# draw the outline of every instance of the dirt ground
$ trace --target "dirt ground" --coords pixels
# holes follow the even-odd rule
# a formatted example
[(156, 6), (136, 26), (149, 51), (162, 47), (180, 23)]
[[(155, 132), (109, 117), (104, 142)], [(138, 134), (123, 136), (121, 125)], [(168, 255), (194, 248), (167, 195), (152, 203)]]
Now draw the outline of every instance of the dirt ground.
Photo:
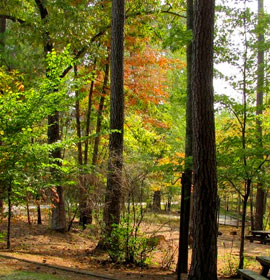
[[(175, 270), (177, 259), (178, 241), (179, 229), (166, 224), (167, 225), (143, 225), (143, 232), (147, 232), (150, 236), (153, 232), (163, 237), (157, 249), (153, 254), (151, 263), (149, 268), (124, 267), (119, 265), (113, 265), (106, 254), (94, 250), (98, 241), (93, 233), (90, 229), (82, 230), (76, 225), (68, 234), (56, 233), (50, 230), (47, 225), (27, 224), (23, 218), (17, 218), (12, 220), (11, 247), (10, 251), (5, 249), (6, 245), (4, 242), (0, 243), (0, 254), (11, 256), (36, 262), (90, 271), (97, 274), (110, 276), (116, 279), (153, 279), (157, 280), (166, 279), (170, 280), (176, 279)], [(238, 264), (239, 242), (240, 233), (238, 229), (226, 226), (222, 226), (219, 230), (223, 233), (218, 239), (218, 269), (219, 277), (225, 277), (230, 275), (235, 272)], [(66, 274), (68, 278), (79, 279), (98, 279), (94, 277), (85, 276), (76, 274), (76, 277), (72, 276), (73, 273), (60, 271), (40, 265), (20, 262), (15, 260), (2, 258), (0, 256), (0, 264), (21, 270), (40, 271), (55, 274)], [(245, 248), (246, 266), (258, 271), (261, 267), (256, 262), (255, 257), (258, 255), (270, 255), (270, 246), (246, 241)], [(5, 222), (0, 225), (0, 232), (5, 230), (6, 224)]]

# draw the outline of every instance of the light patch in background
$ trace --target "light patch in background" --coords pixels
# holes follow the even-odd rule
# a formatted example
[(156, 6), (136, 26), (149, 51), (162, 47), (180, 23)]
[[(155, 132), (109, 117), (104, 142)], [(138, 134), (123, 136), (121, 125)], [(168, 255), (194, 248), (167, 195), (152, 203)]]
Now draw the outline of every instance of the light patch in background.
[[(237, 91), (231, 86), (229, 82), (224, 80), (225, 79), (219, 79), (215, 78), (214, 81), (214, 89), (216, 94), (225, 94), (231, 97), (232, 97), (238, 101), (241, 102), (242, 98), (242, 96), (241, 92)], [(251, 0), (247, 1), (243, 0), (234, 1), (228, 0), (229, 1), (224, 1), (225, 4), (233, 8), (233, 7), (238, 8), (244, 8), (246, 1), (246, 7), (256, 14), (258, 13), (258, 0)], [(215, 64), (215, 69), (216, 69), (226, 76), (233, 76), (240, 77), (236, 79), (240, 81), (241, 77), (239, 71), (237, 68), (227, 63), (218, 63), (220, 64)], [(269, 13), (270, 11), (270, 1), (268, 0), (264, 0), (264, 9), (265, 13)], [(241, 44), (239, 39), (239, 44), (237, 41), (233, 43), (236, 44), (238, 43), (240, 49), (245, 47)], [(221, 0), (217, 0), (215, 5), (221, 5), (223, 1)], [(222, 25), (222, 19), (217, 19), (220, 21), (219, 25)], [(237, 40), (237, 36), (234, 36), (234, 40)]]

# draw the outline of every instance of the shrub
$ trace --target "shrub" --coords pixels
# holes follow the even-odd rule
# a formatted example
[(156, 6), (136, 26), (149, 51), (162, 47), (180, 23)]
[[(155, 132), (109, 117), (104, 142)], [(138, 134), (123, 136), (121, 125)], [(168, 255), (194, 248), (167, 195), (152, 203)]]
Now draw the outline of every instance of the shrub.
[(150, 260), (151, 254), (158, 244), (160, 239), (153, 237), (148, 237), (143, 233), (139, 231), (139, 225), (135, 225), (131, 224), (129, 215), (126, 217), (122, 218), (119, 225), (114, 224), (110, 237), (106, 239), (108, 253), (113, 262), (118, 262), (128, 264), (133, 264), (141, 266), (148, 264)]

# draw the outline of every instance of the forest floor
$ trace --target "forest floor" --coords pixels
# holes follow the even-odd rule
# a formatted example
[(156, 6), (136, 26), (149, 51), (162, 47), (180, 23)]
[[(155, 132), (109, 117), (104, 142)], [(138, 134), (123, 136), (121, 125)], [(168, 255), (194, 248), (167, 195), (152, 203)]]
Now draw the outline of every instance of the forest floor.
[[(57, 279), (73, 279), (77, 280), (90, 279), (101, 279), (107, 276), (113, 279), (123, 279), (170, 280), (176, 279), (175, 270), (177, 260), (178, 240), (179, 231), (177, 221), (162, 223), (148, 223), (142, 225), (142, 231), (152, 236), (153, 232), (162, 237), (160, 243), (152, 255), (149, 267), (145, 268), (140, 268), (132, 266), (124, 266), (112, 264), (109, 260), (108, 255), (103, 252), (94, 250), (97, 244), (97, 239), (92, 227), (83, 231), (76, 223), (71, 231), (64, 234), (51, 231), (46, 223), (42, 225), (33, 224), (29, 226), (26, 222), (24, 217), (16, 218), (12, 219), (11, 242), (11, 249), (6, 251), (4, 242), (0, 243), (0, 254), (30, 261), (34, 263), (27, 263), (16, 260), (0, 257), (0, 279), (48, 279), (52, 280)], [(240, 239), (240, 229), (229, 226), (220, 226), (219, 230), (223, 233), (218, 238), (218, 271), (220, 279), (226, 278), (235, 272), (238, 264), (238, 258)], [(254, 258), (258, 255), (270, 255), (270, 246), (246, 241), (245, 246), (245, 266), (257, 271), (261, 268)], [(44, 264), (71, 268), (77, 270), (86, 270), (102, 276), (100, 277), (82, 275), (78, 273), (69, 272), (41, 265)], [(35, 273), (31, 276), (25, 276), (16, 278), (18, 273)], [(7, 223), (3, 222), (0, 226), (0, 232), (4, 231)]]

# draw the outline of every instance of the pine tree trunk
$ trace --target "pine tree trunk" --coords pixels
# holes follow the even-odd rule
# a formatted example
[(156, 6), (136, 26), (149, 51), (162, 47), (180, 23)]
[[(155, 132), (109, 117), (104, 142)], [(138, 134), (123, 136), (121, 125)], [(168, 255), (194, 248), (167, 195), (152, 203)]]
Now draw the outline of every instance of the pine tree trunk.
[(123, 154), (123, 141), (124, 109), (124, 90), (123, 86), (124, 78), (124, 34), (125, 4), (125, 0), (112, 0), (112, 24), (111, 47), (111, 81), (110, 126), (110, 130), (119, 130), (112, 132), (111, 131), (109, 143), (109, 158), (107, 180), (107, 186), (105, 198), (104, 216), (104, 220), (106, 228), (106, 233), (108, 237), (111, 233), (113, 224), (119, 224), (120, 220), (120, 208), (122, 189), (122, 176)]
[[(191, 160), (192, 154), (192, 89), (191, 85), (192, 79), (191, 80), (192, 70), (192, 42), (190, 42), (187, 47), (187, 91), (186, 114), (186, 129), (185, 152), (185, 168), (181, 181), (182, 186), (181, 195), (180, 227), (179, 246), (178, 260), (177, 269), (178, 280), (182, 279), (181, 278), (181, 273), (188, 273), (188, 247), (190, 215), (191, 184), (192, 180), (192, 164), (187, 160)], [(193, 30), (193, 0), (187, 0), (187, 30)]]
[(216, 164), (215, 127), (214, 121), (213, 74), (213, 48), (214, 26), (214, 20), (215, 0), (210, 0), (206, 1), (202, 0), (195, 0), (194, 7), (194, 31), (192, 77), (193, 109), (193, 153), (194, 175), (194, 222), (193, 220), (194, 236), (192, 262), (188, 280), (217, 280), (217, 221), (216, 217), (217, 209), (217, 187)]
[[(264, 81), (264, 52), (261, 45), (264, 43), (264, 33), (260, 32), (258, 35), (258, 54), (257, 59), (258, 63), (257, 76), (257, 87), (256, 114), (258, 117), (256, 120), (257, 125), (258, 141), (260, 149), (263, 149), (262, 136), (262, 123), (260, 117), (263, 112), (263, 103)], [(255, 224), (254, 225), (255, 229), (259, 230), (263, 230), (263, 219), (265, 211), (265, 196), (264, 183), (261, 175), (260, 180), (257, 185), (256, 202)], [(263, 19), (264, 13), (264, 0), (258, 0), (258, 24), (260, 24)], [(260, 156), (261, 160), (263, 160), (263, 155)]]

